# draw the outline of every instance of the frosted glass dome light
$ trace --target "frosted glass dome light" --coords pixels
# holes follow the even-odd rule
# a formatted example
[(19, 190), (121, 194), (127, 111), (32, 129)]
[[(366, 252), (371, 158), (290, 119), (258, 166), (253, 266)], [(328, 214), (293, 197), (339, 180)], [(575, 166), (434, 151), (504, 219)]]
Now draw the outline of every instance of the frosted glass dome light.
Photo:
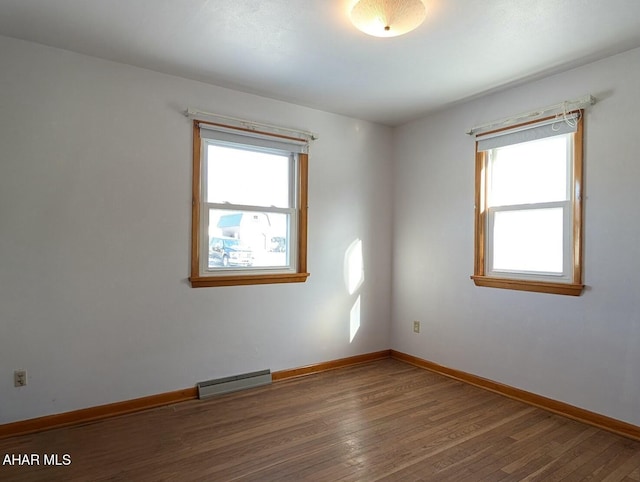
[(417, 28), (424, 20), (426, 16), (426, 8), (423, 0), (360, 0), (355, 3), (350, 13), (350, 19), (357, 28), (366, 34), (378, 37), (392, 37), (405, 34)]

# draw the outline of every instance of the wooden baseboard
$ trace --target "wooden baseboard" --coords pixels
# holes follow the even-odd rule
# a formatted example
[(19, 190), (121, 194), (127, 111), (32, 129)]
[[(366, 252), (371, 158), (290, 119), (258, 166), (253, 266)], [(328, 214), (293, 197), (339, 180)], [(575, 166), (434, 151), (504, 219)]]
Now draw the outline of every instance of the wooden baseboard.
[[(640, 440), (640, 427), (564, 403), (461, 371), (443, 366), (417, 357), (393, 350), (385, 350), (356, 356), (271, 373), (274, 382), (378, 360), (390, 357), (475, 386), (509, 397), (540, 408), (636, 440)], [(0, 425), (0, 438), (30, 433), (89, 422), (189, 400), (197, 399), (197, 388), (194, 387), (115, 403)]]
[(626, 422), (615, 419), (562, 402), (529, 392), (461, 371), (443, 366), (417, 357), (390, 349), (390, 357), (466, 383), (488, 390), (560, 415), (636, 440), (640, 440), (640, 427)]
[(0, 425), (0, 438), (36, 432), (56, 428), (84, 423), (130, 413), (189, 400), (197, 399), (197, 387), (186, 389), (103, 405), (21, 421)]
[[(0, 438), (20, 435), (89, 422), (190, 400), (197, 399), (198, 395), (197, 387), (194, 387), (135, 399), (57, 414), (0, 425)], [(272, 381), (278, 381), (367, 362), (390, 357), (390, 349), (378, 352), (360, 355), (272, 373)]]
[(293, 378), (340, 368), (359, 364), (387, 358), (391, 357), (391, 350), (385, 350), (381, 351), (360, 355), (339, 359), (287, 370), (278, 371), (272, 373), (272, 381), (278, 381)]

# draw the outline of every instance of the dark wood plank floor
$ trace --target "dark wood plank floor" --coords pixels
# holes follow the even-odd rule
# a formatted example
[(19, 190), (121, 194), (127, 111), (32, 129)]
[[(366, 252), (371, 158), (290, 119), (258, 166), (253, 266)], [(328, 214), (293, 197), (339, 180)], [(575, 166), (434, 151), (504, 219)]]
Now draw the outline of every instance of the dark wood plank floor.
[(177, 480), (246, 481), (403, 481), (422, 480), (445, 481), (640, 481), (640, 443), (550, 413), (397, 361), (389, 359), (281, 382), (204, 401), (194, 401), (78, 426), (0, 440), (0, 458), (7, 454), (60, 454), (70, 454), (70, 466), (0, 466), (0, 480), (21, 481), (42, 480), (87, 481), (112, 480), (135, 481)]

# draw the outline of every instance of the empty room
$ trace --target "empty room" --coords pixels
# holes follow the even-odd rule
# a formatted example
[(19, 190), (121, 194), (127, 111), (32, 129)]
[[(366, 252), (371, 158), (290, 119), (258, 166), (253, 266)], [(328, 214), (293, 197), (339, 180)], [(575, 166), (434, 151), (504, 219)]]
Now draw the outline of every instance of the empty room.
[(430, 481), (549, 480), (640, 481), (640, 3), (636, 0), (135, 0), (0, 0), (0, 480)]

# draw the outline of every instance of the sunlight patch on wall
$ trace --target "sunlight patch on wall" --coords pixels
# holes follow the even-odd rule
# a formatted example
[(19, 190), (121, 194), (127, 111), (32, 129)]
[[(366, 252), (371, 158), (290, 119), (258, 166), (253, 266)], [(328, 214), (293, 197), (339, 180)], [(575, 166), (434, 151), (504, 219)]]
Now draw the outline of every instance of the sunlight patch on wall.
[(360, 239), (356, 239), (347, 249), (345, 253), (344, 270), (345, 284), (349, 294), (354, 294), (362, 284), (364, 281), (364, 273), (362, 249), (362, 242)]
[(350, 343), (352, 342), (360, 327), (361, 315), (361, 304), (360, 297), (359, 295), (351, 309), (350, 314)]

